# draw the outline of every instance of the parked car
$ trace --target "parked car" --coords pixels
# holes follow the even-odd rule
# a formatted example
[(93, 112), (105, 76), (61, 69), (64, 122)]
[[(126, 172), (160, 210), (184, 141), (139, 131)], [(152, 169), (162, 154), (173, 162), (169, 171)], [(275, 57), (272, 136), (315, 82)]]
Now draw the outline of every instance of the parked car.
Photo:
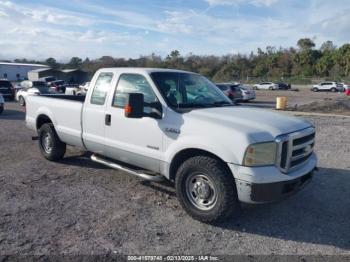
[(263, 83), (253, 85), (253, 89), (256, 90), (264, 89), (269, 90), (275, 90), (279, 89), (279, 88), (278, 84), (277, 84), (270, 82), (261, 82)]
[(86, 82), (83, 84), (82, 84), (78, 86), (82, 89), (85, 89), (87, 91), (90, 85), (90, 82)]
[(67, 145), (76, 146), (92, 153), (91, 160), (149, 181), (159, 181), (165, 178), (175, 182), (176, 193), (183, 208), (194, 218), (206, 222), (212, 222), (225, 219), (232, 214), (240, 214), (240, 201), (246, 203), (265, 203), (282, 199), (297, 192), (311, 181), (317, 161), (313, 148), (315, 143), (315, 129), (311, 123), (303, 119), (266, 110), (235, 106), (214, 84), (199, 74), (179, 70), (136, 68), (107, 68), (96, 71), (86, 96), (46, 95), (27, 97), (26, 126), (36, 132), (40, 151), (45, 158), (51, 161), (59, 161), (64, 157)]
[(47, 83), (48, 85), (52, 82), (57, 80), (57, 78), (53, 76), (48, 76), (40, 78), (39, 77), (39, 81), (43, 81)]
[(278, 88), (278, 89), (285, 90), (291, 89), (291, 85), (290, 84), (282, 83), (284, 82), (279, 82), (278, 84), (277, 82)]
[(5, 100), (0, 92), (0, 114), (2, 114), (4, 110), (5, 104)]
[(77, 95), (86, 95), (87, 92), (89, 88), (90, 84), (90, 82), (88, 82), (84, 83), (85, 84), (79, 86), (79, 90), (80, 89), (77, 93)]
[(14, 86), (15, 94), (20, 90), (23, 89), (23, 86), (21, 86), (21, 82), (18, 82), (13, 85)]
[(236, 103), (242, 100), (243, 96), (241, 91), (240, 84), (232, 83), (216, 83), (216, 86), (229, 98)]
[(41, 81), (33, 81), (33, 85), (31, 86), (25, 87), (17, 92), (16, 97), (16, 99), (22, 107), (26, 105), (26, 100), (28, 95), (33, 94), (54, 94), (55, 92), (51, 90), (50, 89), (47, 85), (46, 87), (46, 83)]
[(336, 82), (322, 82), (316, 85), (313, 85), (311, 89), (313, 92), (324, 91), (339, 92), (343, 92), (344, 90), (344, 89), (343, 85)]
[(43, 87), (47, 87), (47, 83), (43, 81), (34, 81), (26, 80), (21, 82), (19, 83), (21, 84), (19, 84), (21, 88), (18, 88), (19, 90), (27, 88), (36, 87), (36, 86)]
[(340, 86), (341, 84), (344, 90), (345, 93), (347, 89), (348, 91), (350, 88), (350, 84), (340, 83), (339, 84)]
[(81, 89), (78, 87), (76, 87), (72, 86), (74, 87), (67, 86), (65, 90), (65, 94), (68, 95), (81, 95)]
[(241, 91), (242, 95), (242, 101), (244, 101), (244, 102), (252, 100), (256, 98), (256, 94), (255, 91), (248, 87), (241, 85), (239, 87)]
[(48, 85), (52, 90), (53, 88), (53, 91), (60, 93), (65, 93), (67, 85), (65, 84), (64, 80), (54, 80), (56, 81), (49, 82)]
[(3, 98), (13, 101), (15, 97), (15, 90), (11, 82), (5, 79), (1, 80), (0, 81), (0, 93), (2, 94)]

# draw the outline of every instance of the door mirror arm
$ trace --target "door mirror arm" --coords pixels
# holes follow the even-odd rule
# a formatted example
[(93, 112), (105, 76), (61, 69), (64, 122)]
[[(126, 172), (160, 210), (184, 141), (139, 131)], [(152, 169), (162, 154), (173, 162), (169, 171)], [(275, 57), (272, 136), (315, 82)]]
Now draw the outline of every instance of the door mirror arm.
[[(130, 118), (136, 118), (149, 117), (157, 119), (161, 119), (162, 117), (162, 106), (160, 102), (154, 102), (150, 103), (144, 102), (144, 95), (141, 93), (128, 93), (130, 94), (126, 94), (126, 103), (124, 107), (124, 111), (125, 117)], [(145, 113), (144, 110), (145, 107), (149, 107), (151, 109), (149, 113)]]
[(160, 102), (154, 102), (150, 103), (144, 102), (144, 107), (148, 107), (151, 108), (151, 112), (149, 113), (144, 113), (145, 118), (146, 117), (149, 117), (157, 119), (162, 119), (162, 110), (163, 112), (162, 106)]

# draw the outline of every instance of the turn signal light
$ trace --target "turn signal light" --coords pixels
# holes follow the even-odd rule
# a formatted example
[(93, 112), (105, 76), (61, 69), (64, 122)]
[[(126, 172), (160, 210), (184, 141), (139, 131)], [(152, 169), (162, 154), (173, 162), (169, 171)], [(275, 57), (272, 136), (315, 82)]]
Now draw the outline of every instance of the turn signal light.
[(131, 114), (132, 112), (132, 107), (129, 105), (125, 105), (124, 110), (126, 115), (127, 114)]

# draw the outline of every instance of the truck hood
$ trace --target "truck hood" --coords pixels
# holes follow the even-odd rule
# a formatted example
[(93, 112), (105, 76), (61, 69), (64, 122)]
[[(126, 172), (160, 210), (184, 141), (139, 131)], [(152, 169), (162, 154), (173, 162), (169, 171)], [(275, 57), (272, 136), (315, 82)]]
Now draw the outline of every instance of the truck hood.
[[(229, 129), (236, 132), (247, 135), (251, 141), (257, 142), (274, 140), (276, 136), (293, 132), (313, 126), (307, 121), (299, 118), (288, 116), (284, 114), (262, 109), (256, 109), (236, 106), (234, 107), (223, 107), (193, 110), (189, 113), (185, 113), (183, 117), (191, 121), (195, 122), (199, 121), (203, 122), (201, 126), (205, 125), (215, 125), (215, 133), (220, 134), (220, 129)], [(212, 129), (208, 126), (208, 130), (212, 130)]]

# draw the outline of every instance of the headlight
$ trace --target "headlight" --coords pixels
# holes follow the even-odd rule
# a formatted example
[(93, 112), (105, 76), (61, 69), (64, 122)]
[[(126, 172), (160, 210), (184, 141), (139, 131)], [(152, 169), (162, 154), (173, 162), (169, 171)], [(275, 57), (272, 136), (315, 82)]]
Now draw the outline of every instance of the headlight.
[(243, 162), (244, 167), (245, 166), (259, 166), (272, 165), (275, 163), (276, 157), (277, 144), (274, 142), (267, 142), (265, 143), (259, 143), (250, 145), (246, 150)]

